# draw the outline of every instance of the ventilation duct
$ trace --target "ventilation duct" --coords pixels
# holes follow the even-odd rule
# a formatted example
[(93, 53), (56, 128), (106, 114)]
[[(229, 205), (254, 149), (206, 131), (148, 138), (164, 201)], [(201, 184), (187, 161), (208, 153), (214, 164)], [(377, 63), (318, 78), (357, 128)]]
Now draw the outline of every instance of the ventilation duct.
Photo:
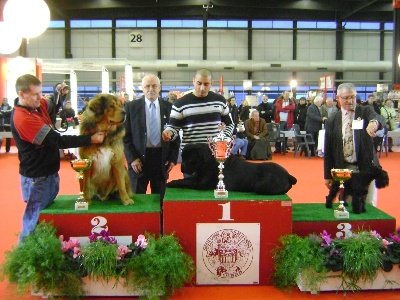
[(343, 60), (325, 61), (256, 61), (252, 60), (240, 61), (222, 61), (200, 60), (188, 60), (184, 61), (170, 60), (151, 60), (141, 61), (122, 59), (67, 59), (61, 60), (43, 59), (43, 73), (52, 73), (56, 70), (94, 71), (98, 69), (101, 71), (102, 67), (106, 67), (110, 71), (116, 71), (123, 72), (126, 64), (130, 64), (132, 68), (144, 72), (169, 71), (180, 71), (184, 68), (187, 71), (193, 71), (204, 68), (214, 71), (230, 70), (248, 72), (310, 72), (314, 71), (335, 72), (392, 72), (392, 61), (347, 61)]

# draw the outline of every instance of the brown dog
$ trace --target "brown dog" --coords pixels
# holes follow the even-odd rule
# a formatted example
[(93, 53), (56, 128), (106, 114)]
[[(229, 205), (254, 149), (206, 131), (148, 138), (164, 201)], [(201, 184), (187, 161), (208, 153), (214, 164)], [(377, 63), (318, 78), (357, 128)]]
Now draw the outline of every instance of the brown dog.
[(105, 138), (103, 144), (92, 144), (91, 146), (79, 148), (79, 152), (80, 158), (92, 159), (92, 166), (84, 173), (83, 190), (85, 199), (90, 203), (92, 198), (96, 196), (103, 201), (107, 199), (109, 195), (119, 191), (119, 197), (124, 205), (129, 205), (135, 202), (130, 198), (133, 194), (130, 185), (129, 177), (124, 163), (123, 148), (123, 137), (125, 133), (123, 123), (125, 119), (125, 112), (123, 108), (122, 103), (116, 96), (109, 94), (97, 94), (89, 103), (82, 117), (82, 121), (80, 125), (80, 134), (85, 135), (91, 135), (97, 132), (105, 132)]

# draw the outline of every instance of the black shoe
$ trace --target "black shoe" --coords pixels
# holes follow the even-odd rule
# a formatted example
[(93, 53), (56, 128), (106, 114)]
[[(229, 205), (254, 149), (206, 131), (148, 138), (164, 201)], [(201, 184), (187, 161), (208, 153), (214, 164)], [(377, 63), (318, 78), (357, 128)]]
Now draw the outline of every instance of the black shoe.
[(276, 149), (273, 153), (278, 154), (282, 152), (278, 150), (277, 151)]
[(389, 149), (388, 152), (395, 152), (391, 149)]

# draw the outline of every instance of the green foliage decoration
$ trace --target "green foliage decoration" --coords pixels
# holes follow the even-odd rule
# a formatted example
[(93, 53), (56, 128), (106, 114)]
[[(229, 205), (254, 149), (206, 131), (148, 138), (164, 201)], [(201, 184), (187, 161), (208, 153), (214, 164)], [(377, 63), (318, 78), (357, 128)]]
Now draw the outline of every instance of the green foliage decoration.
[(129, 288), (139, 288), (143, 291), (144, 295), (147, 299), (157, 299), (174, 294), (175, 289), (183, 287), (185, 282), (190, 282), (194, 274), (194, 263), (190, 256), (182, 251), (182, 248), (175, 236), (171, 235), (166, 235), (162, 236), (157, 239), (151, 234), (148, 241), (148, 245), (145, 251), (139, 255), (140, 259), (135, 259), (129, 260), (125, 268), (128, 275), (126, 281)]
[[(362, 282), (373, 282), (376, 277), (379, 270), (386, 272), (390, 271), (396, 263), (400, 262), (400, 227), (395, 234), (390, 234), (390, 238), (383, 238), (375, 231), (364, 231), (354, 232), (346, 238), (332, 238), (325, 230), (319, 235), (312, 234), (306, 237), (301, 237), (295, 234), (285, 235), (280, 238), (280, 245), (273, 250), (274, 265), (275, 269), (274, 278), (274, 285), (281, 289), (288, 289), (297, 285), (299, 279), (303, 287), (312, 291), (318, 291), (320, 284), (325, 281), (330, 277), (335, 277), (341, 280), (341, 289), (357, 291), (361, 289), (358, 284)], [(341, 273), (328, 273), (329, 271), (339, 272)]]
[(5, 253), (5, 260), (0, 269), (0, 279), (7, 278), (10, 283), (15, 284), (20, 294), (28, 293), (30, 289), (51, 297), (60, 295), (70, 299), (78, 299), (85, 296), (84, 286), (82, 278), (86, 276), (93, 280), (101, 279), (107, 281), (114, 279), (127, 287), (128, 291), (140, 292), (142, 297), (149, 299), (157, 299), (169, 296), (177, 289), (192, 281), (194, 273), (194, 263), (191, 257), (184, 252), (177, 238), (172, 235), (164, 235), (156, 238), (153, 234), (147, 240), (144, 235), (140, 235), (135, 243), (128, 245), (117, 245), (117, 240), (106, 231), (90, 236), (90, 244), (82, 247), (77, 239), (71, 238), (67, 241), (63, 241), (63, 237), (56, 238), (56, 228), (50, 223), (42, 222), (36, 226), (34, 232), (26, 237), (24, 241)]
[(35, 229), (33, 233), (25, 237), (24, 241), (20, 243), (11, 250), (5, 253), (5, 261), (1, 269), (2, 277), (7, 277), (10, 282), (16, 284), (18, 291), (22, 294), (31, 288), (35, 291), (41, 290), (45, 294), (59, 294), (66, 295), (72, 300), (84, 295), (83, 285), (81, 278), (76, 276), (69, 266), (61, 249), (60, 241), (56, 236), (56, 229), (49, 223), (41, 222)]

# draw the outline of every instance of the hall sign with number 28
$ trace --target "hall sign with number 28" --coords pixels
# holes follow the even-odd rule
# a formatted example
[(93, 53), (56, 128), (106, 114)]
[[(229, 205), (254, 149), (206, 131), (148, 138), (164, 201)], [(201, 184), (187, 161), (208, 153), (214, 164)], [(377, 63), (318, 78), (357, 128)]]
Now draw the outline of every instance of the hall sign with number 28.
[(144, 37), (143, 32), (141, 31), (132, 31), (134, 32), (130, 32), (129, 37), (129, 43), (130, 47), (143, 47)]

